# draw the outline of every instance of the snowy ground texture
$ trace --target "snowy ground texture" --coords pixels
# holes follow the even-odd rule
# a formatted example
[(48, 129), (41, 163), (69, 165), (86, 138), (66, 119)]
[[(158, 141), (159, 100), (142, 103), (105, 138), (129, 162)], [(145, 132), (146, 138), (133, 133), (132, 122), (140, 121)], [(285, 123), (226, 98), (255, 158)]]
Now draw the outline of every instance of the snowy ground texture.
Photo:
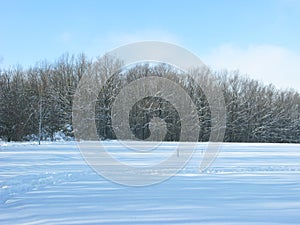
[[(0, 143), (0, 224), (150, 224), (211, 224), (216, 225), (223, 224), (256, 224), (300, 224), (300, 146), (283, 144), (223, 144), (221, 153), (212, 166), (204, 173), (198, 173), (199, 159), (206, 144), (199, 144), (197, 154), (181, 172), (174, 177), (162, 183), (145, 187), (131, 187), (115, 184), (103, 178), (93, 171), (84, 161), (79, 150), (75, 143), (43, 143), (39, 146), (35, 143)], [(112, 141), (105, 144), (113, 151), (123, 151)], [(174, 148), (173, 143), (163, 143), (164, 148)]]

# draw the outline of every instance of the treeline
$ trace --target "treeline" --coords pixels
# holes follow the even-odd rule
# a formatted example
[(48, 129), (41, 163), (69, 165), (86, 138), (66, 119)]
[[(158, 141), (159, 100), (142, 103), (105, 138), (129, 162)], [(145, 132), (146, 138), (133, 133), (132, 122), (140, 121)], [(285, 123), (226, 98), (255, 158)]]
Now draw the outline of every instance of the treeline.
[[(199, 84), (208, 85), (212, 76), (218, 79), (219, 88), (223, 91), (226, 108), (226, 129), (224, 141), (229, 142), (265, 142), (300, 143), (300, 94), (294, 90), (278, 90), (272, 85), (265, 85), (258, 81), (242, 76), (237, 72), (230, 72), (224, 71), (211, 73), (210, 71), (201, 72), (194, 70), (193, 77), (197, 79), (191, 79), (172, 67), (164, 64), (143, 64), (132, 66), (121, 71), (117, 70), (122, 66), (122, 62), (109, 56), (102, 57), (93, 62), (83, 54), (72, 56), (65, 54), (54, 63), (42, 62), (31, 68), (27, 69), (16, 67), (0, 71), (0, 139), (10, 141), (37, 140), (74, 139), (72, 123), (72, 103), (74, 94), (81, 77), (93, 74), (98, 76), (99, 83), (106, 81), (99, 93), (95, 109), (95, 121), (99, 139), (113, 139), (117, 137), (112, 126), (111, 112), (114, 101), (121, 89), (136, 79), (147, 76), (157, 76), (170, 78), (181, 86), (190, 96), (196, 106), (200, 125), (199, 141), (208, 141), (211, 130), (211, 114), (207, 99)], [(129, 116), (130, 127), (133, 135), (140, 139), (146, 139), (153, 135), (160, 135), (162, 140), (171, 141), (178, 141), (180, 137), (181, 122), (178, 112), (169, 102), (157, 97), (149, 97), (140, 100), (133, 106)], [(164, 132), (157, 133), (151, 125), (152, 118), (159, 118), (165, 127)], [(111, 78), (111, 72), (117, 71)]]

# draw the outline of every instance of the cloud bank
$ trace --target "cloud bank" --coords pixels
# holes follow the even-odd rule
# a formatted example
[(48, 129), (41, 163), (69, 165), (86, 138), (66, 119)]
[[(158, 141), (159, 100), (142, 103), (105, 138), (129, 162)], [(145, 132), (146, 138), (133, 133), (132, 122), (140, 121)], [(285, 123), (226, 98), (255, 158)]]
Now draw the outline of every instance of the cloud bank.
[(246, 48), (241, 48), (231, 45), (224, 45), (215, 49), (209, 54), (203, 57), (203, 61), (214, 69), (221, 70), (219, 69), (238, 70), (243, 74), (246, 74), (255, 79), (260, 80), (267, 84), (271, 83), (278, 87), (283, 89), (288, 88), (293, 88), (300, 91), (300, 56), (290, 50), (283, 47), (270, 45), (264, 45), (250, 46)]

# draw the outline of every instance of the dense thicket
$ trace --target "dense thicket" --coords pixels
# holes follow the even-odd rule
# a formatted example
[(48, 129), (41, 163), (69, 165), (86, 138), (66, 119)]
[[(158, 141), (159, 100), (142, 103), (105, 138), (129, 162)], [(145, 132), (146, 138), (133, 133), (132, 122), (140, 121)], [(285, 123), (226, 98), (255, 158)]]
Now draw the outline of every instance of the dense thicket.
[[(200, 126), (199, 141), (208, 141), (210, 133), (210, 109), (205, 96), (198, 84), (209, 85), (210, 76), (218, 77), (220, 87), (223, 91), (226, 105), (227, 117), (226, 129), (224, 141), (231, 142), (300, 142), (300, 94), (293, 90), (278, 90), (272, 85), (265, 85), (258, 81), (242, 76), (237, 72), (230, 72), (224, 71), (212, 74), (194, 71), (196, 79), (192, 80), (178, 71), (167, 65), (161, 64), (140, 64), (117, 72), (108, 80), (100, 91), (95, 109), (95, 120), (99, 137), (103, 139), (111, 139), (116, 138), (111, 123), (111, 107), (120, 90), (132, 81), (145, 76), (153, 76), (168, 77), (182, 86), (191, 97), (197, 108)], [(79, 81), (83, 75), (98, 74), (100, 83), (110, 77), (111, 73), (121, 66), (121, 62), (108, 56), (97, 60), (93, 62), (82, 54), (76, 57), (65, 54), (54, 63), (43, 62), (27, 70), (17, 67), (0, 71), (0, 139), (18, 141), (32, 139), (40, 139), (73, 138), (72, 122), (72, 100)], [(137, 138), (146, 139), (156, 131), (151, 126), (151, 120), (155, 117), (160, 119), (166, 128), (161, 134), (163, 140), (174, 141), (179, 140), (181, 126), (179, 114), (173, 106), (162, 98), (148, 97), (137, 102), (130, 112), (130, 127), (133, 133)]]

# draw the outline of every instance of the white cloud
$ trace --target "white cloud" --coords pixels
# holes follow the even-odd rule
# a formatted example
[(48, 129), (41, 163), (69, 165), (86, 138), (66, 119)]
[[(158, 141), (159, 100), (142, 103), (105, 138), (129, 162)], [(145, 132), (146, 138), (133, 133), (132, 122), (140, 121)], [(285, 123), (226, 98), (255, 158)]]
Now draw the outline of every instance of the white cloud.
[(248, 46), (250, 47), (244, 49), (229, 45), (223, 45), (204, 57), (203, 58), (204, 62), (209, 65), (214, 69), (223, 69), (234, 70), (238, 69), (242, 74), (246, 74), (253, 78), (260, 80), (266, 83), (271, 83), (280, 88), (293, 88), (300, 91), (300, 55), (297, 54), (288, 49), (282, 47), (270, 45)]
[(85, 51), (89, 55), (96, 57), (94, 56), (99, 56), (113, 49), (121, 46), (127, 44), (135, 42), (143, 41), (147, 41), (151, 40), (169, 42), (175, 44), (180, 44), (179, 38), (172, 34), (166, 31), (160, 30), (139, 30), (141, 31), (129, 32), (114, 32), (109, 34), (105, 36), (101, 36), (96, 38), (91, 42), (91, 46), (87, 49)]
[(68, 43), (71, 39), (71, 34), (68, 32), (64, 32), (60, 34), (59, 39), (60, 41), (64, 43)]
[(119, 45), (127, 44), (129, 43), (141, 41), (146, 41), (151, 40), (168, 42), (173, 43), (177, 43), (178, 45), (179, 41), (178, 38), (174, 35), (165, 31), (159, 30), (143, 30), (145, 31), (141, 31), (130, 33), (121, 33), (112, 35), (109, 39), (112, 42)]

